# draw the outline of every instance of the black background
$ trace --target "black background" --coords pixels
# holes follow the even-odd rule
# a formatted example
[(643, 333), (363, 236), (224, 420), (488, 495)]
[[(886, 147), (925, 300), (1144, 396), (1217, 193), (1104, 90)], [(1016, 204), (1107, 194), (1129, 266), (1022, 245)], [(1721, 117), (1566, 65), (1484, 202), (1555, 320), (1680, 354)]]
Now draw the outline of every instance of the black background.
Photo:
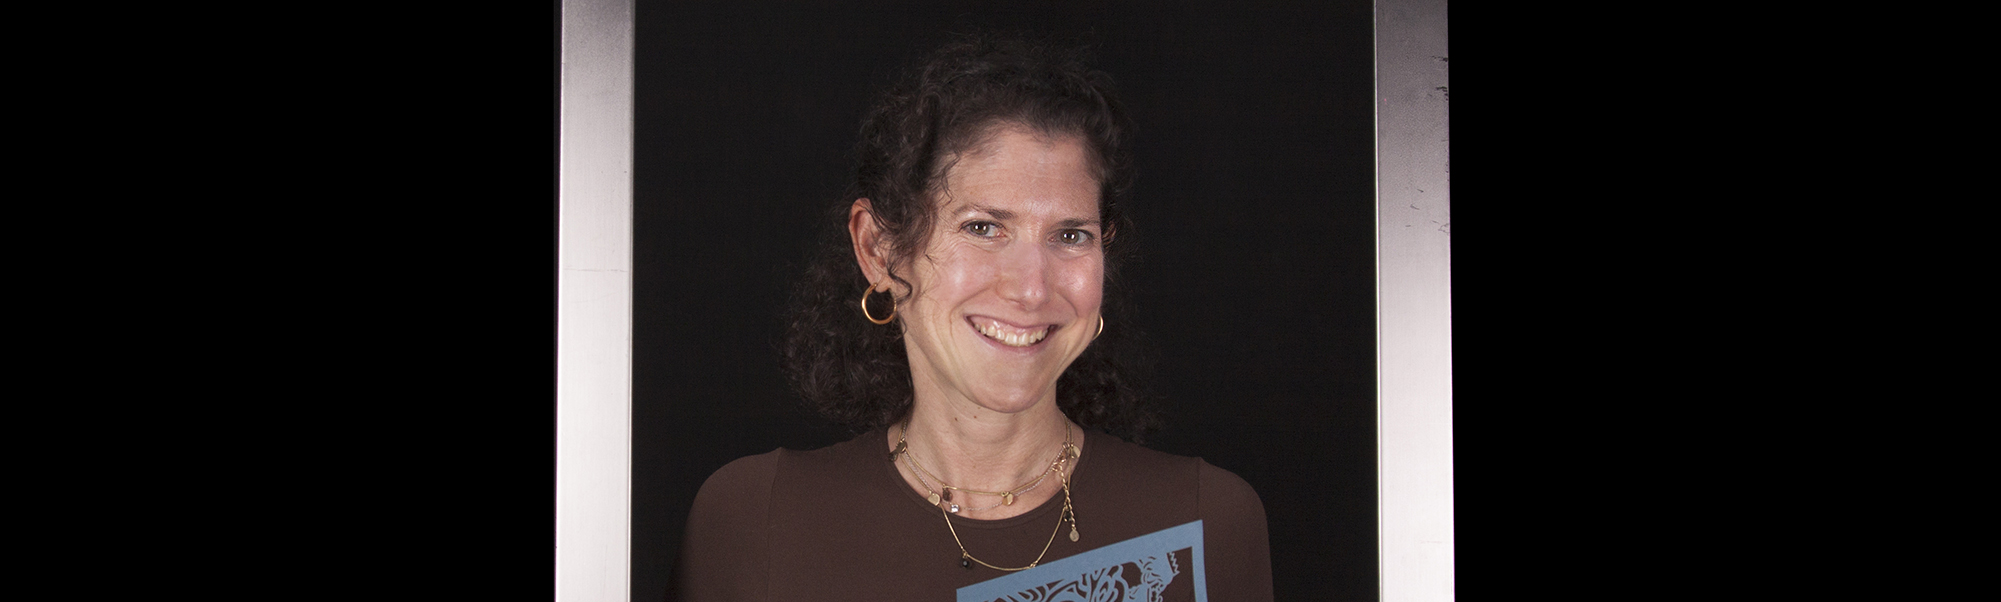
[(766, 3), (640, 2), (636, 14), (633, 599), (658, 601), (666, 592), (688, 505), (704, 477), (730, 460), (780, 447), (812, 449), (849, 437), (803, 409), (783, 381), (774, 351), (784, 290), (801, 272), (820, 215), (847, 184), (853, 138), (865, 106), (898, 68), (961, 31), (1001, 28), (1095, 43), (1100, 67), (1118, 79), (1136, 124), (1139, 177), (1130, 206), (1139, 258), (1123, 272), (1136, 309), (1129, 319), (1157, 356), (1153, 383), (1169, 426), (1147, 443), (1169, 453), (1199, 456), (1248, 480), (1264, 500), (1271, 529), (1275, 586), (1280, 599), (1375, 599), (1377, 595), (1374, 403), (1372, 28), (1370, 3), (1347, 1), (1307, 6), (1204, 3), (912, 3), (819, 9)]

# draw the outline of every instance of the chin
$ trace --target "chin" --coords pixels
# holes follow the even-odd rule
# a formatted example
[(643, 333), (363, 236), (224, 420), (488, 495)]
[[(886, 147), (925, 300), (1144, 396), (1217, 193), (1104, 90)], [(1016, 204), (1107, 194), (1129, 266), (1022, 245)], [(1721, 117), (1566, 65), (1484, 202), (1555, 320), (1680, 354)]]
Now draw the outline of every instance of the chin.
[(1052, 390), (1039, 388), (1031, 391), (1018, 390), (1011, 392), (975, 396), (973, 399), (976, 404), (991, 411), (1006, 414), (1016, 414), (1033, 408), (1042, 401), (1045, 392), (1050, 393), (1049, 398), (1053, 404), (1054, 398)]

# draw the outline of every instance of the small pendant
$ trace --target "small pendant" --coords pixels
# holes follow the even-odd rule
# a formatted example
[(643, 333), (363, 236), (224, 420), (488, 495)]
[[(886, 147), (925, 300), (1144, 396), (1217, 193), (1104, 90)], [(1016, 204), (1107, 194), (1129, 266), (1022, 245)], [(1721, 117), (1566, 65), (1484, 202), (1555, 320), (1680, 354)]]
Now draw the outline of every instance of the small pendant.
[(1004, 492), (1002, 495), (1003, 505), (1012, 505), (1014, 498), (1014, 494), (1010, 492)]
[(933, 492), (928, 495), (927, 499), (930, 503), (934, 505), (938, 505), (941, 501), (940, 496), (938, 493)]
[(970, 569), (971, 563), (969, 557), (963, 555), (960, 563), (963, 568)]
[(1079, 534), (1074, 525), (1073, 524), (1069, 534), (1069, 540), (1076, 543), (1079, 539)]
[(960, 512), (960, 506), (955, 503), (949, 505), (949, 512), (956, 514)]

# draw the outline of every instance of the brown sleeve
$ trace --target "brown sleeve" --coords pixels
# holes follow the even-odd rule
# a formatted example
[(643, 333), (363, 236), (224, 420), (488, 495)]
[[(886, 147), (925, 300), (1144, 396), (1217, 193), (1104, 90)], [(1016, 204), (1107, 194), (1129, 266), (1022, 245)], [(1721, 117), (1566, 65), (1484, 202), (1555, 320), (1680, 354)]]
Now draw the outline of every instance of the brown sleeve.
[(696, 496), (689, 514), (682, 547), (669, 591), (668, 600), (687, 602), (761, 601), (766, 599), (768, 546), (767, 518), (771, 491), (780, 451), (735, 460), (709, 477)]
[(1249, 484), (1236, 475), (1202, 461), (1200, 465), (1198, 511), (1203, 522), (1206, 575), (1210, 599), (1219, 600), (1265, 602), (1273, 600), (1269, 541), (1265, 513), (1260, 499)]

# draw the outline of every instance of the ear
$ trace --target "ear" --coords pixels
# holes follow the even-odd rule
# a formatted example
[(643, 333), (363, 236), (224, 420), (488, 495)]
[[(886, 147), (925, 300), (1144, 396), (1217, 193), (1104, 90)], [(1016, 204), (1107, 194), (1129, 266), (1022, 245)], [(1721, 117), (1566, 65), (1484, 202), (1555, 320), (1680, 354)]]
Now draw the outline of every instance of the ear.
[(888, 257), (887, 242), (875, 219), (871, 202), (866, 198), (859, 198), (851, 205), (849, 219), (847, 226), (857, 261), (866, 279), (873, 284), (875, 290), (886, 290), (890, 285), (888, 278)]

